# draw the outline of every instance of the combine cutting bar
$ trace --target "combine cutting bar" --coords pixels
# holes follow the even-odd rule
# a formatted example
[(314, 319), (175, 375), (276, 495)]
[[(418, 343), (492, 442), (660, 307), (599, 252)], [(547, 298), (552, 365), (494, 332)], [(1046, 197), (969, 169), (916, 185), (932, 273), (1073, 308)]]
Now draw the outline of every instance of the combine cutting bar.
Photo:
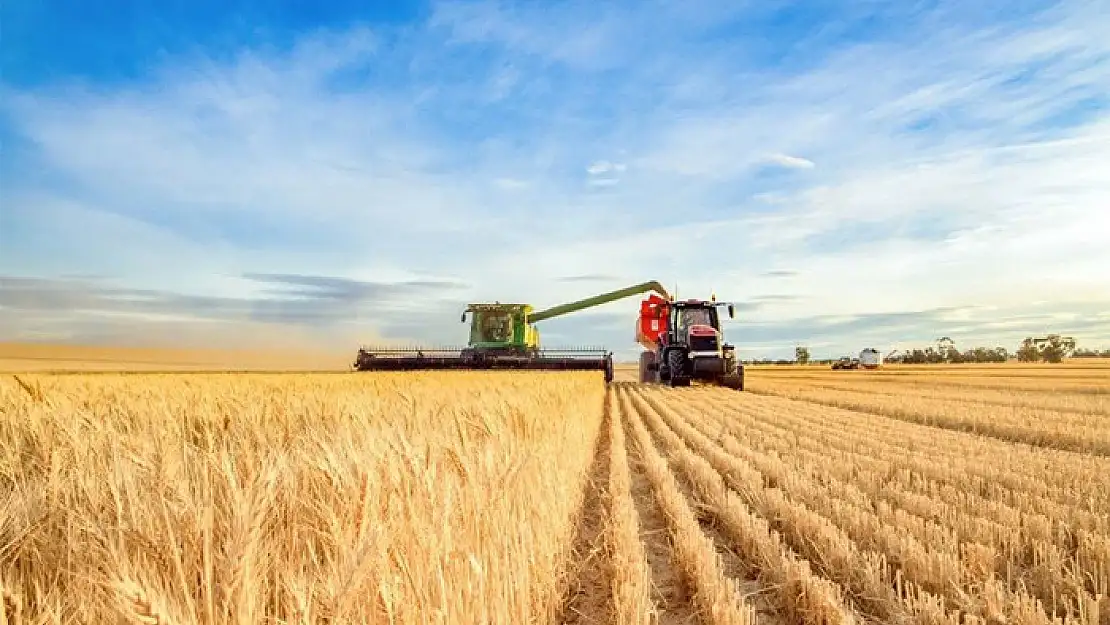
[(454, 348), (368, 349), (364, 348), (360, 349), (353, 368), (360, 371), (464, 370), (503, 369), (536, 370), (602, 370), (607, 383), (613, 378), (612, 355), (603, 349), (548, 349), (528, 354), (502, 353), (498, 354), (484, 353), (466, 348)]

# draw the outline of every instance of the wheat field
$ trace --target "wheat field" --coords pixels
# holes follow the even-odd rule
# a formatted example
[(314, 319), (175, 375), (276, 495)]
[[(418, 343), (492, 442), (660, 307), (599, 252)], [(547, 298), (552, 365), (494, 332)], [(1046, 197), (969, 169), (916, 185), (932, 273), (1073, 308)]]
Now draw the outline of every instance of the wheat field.
[(30, 373), (0, 376), (0, 623), (393, 623), (850, 624), (877, 623), (1110, 624), (1110, 363), (1046, 367), (888, 367), (879, 371), (832, 371), (817, 367), (759, 367), (748, 370), (748, 393), (703, 386), (672, 389), (619, 380), (608, 387), (597, 373)]

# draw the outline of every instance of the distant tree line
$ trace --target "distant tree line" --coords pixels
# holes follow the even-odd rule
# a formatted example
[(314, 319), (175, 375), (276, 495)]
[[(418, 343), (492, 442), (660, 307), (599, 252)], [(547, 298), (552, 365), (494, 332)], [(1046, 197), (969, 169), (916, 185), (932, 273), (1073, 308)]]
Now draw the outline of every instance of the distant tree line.
[(1073, 358), (1110, 358), (1110, 349), (1098, 350), (1086, 349), (1080, 348), (1082, 349), (1077, 349), (1068, 357)]
[[(885, 362), (905, 364), (988, 363), (1000, 363), (1015, 359), (1020, 362), (1035, 362), (1058, 363), (1067, 358), (1110, 358), (1110, 349), (1096, 350), (1077, 348), (1075, 338), (1053, 334), (1042, 337), (1026, 337), (1016, 351), (1011, 353), (1004, 347), (974, 347), (961, 351), (950, 337), (938, 338), (935, 346), (905, 350), (897, 350), (884, 357)], [(794, 360), (780, 359), (760, 359), (744, 360), (746, 364), (780, 365), (801, 364), (831, 364), (838, 359), (827, 359), (815, 360), (811, 358), (809, 348), (805, 346), (797, 346)]]
[(1010, 354), (1005, 347), (976, 347), (961, 351), (956, 346), (954, 341), (947, 336), (937, 340), (937, 345), (928, 347), (924, 349), (917, 348), (903, 351), (897, 354), (893, 354), (884, 359), (887, 362), (907, 364), (975, 363), (996, 363), (1005, 362), (1010, 359)]
[[(752, 359), (742, 360), (741, 362), (746, 365), (793, 365), (798, 364), (795, 360), (787, 359), (776, 359), (761, 358), (757, 359)], [(822, 361), (809, 361), (810, 363), (817, 362), (824, 362)]]

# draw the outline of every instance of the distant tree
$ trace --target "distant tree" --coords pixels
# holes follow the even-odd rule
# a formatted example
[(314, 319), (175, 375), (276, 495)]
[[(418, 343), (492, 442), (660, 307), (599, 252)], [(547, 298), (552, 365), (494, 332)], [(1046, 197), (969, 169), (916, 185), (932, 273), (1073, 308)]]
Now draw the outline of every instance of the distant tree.
[(1076, 342), (1074, 338), (1070, 337), (1062, 337), (1056, 334), (1050, 334), (1040, 344), (1041, 357), (1045, 362), (1056, 363), (1060, 362), (1074, 351), (1076, 347)]
[(999, 362), (1005, 362), (1009, 357), (1007, 350), (1001, 347), (994, 348), (976, 347), (963, 352), (960, 356), (962, 362), (984, 363)]
[(930, 364), (935, 364), (944, 362), (944, 354), (937, 349), (930, 346), (924, 350), (924, 362)]
[(960, 353), (955, 346), (955, 342), (949, 337), (937, 338), (937, 353), (941, 362), (952, 363), (956, 363), (961, 362), (962, 358)]
[(1015, 354), (1018, 361), (1023, 362), (1034, 362), (1040, 359), (1040, 351), (1037, 346), (1036, 346), (1032, 337), (1026, 337)]
[(919, 348), (904, 351), (901, 357), (900, 361), (905, 364), (924, 364), (928, 363), (928, 356), (925, 351)]
[(805, 365), (809, 363), (810, 359), (810, 353), (808, 348), (804, 346), (798, 346), (795, 350), (795, 360), (798, 364)]
[(1074, 338), (1061, 336), (1057, 334), (1051, 334), (1043, 338), (1026, 337), (1016, 355), (1020, 362), (1035, 362), (1039, 360), (1050, 363), (1059, 363), (1076, 349), (1076, 342)]

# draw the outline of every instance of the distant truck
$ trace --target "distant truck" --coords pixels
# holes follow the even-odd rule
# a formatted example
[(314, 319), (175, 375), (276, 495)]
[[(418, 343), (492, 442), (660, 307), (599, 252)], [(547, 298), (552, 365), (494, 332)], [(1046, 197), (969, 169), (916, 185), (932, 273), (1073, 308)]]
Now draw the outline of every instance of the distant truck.
[(880, 368), (883, 361), (883, 356), (879, 351), (873, 348), (865, 348), (860, 353), (859, 358), (848, 357), (846, 356), (833, 363), (831, 367), (834, 370), (855, 370), (861, 368), (871, 370)]
[(877, 369), (881, 367), (883, 360), (882, 354), (876, 349), (870, 347), (861, 350), (859, 360), (860, 366), (865, 369)]

